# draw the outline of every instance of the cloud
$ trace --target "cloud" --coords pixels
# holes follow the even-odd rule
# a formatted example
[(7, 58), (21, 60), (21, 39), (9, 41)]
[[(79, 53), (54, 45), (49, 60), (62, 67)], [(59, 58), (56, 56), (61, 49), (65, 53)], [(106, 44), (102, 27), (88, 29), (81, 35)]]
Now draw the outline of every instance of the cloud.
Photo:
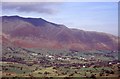
[(2, 5), (2, 10), (6, 10), (10, 11), (14, 10), (18, 12), (27, 12), (25, 13), (33, 12), (40, 13), (49, 14), (53, 14), (57, 12), (57, 8), (56, 10), (57, 5), (59, 5), (59, 3), (47, 2), (3, 2)]

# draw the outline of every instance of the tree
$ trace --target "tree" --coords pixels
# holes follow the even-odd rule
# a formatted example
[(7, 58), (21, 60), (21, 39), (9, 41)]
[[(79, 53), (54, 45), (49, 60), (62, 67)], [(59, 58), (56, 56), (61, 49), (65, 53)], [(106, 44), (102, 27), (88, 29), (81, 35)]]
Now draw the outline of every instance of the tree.
[(44, 73), (45, 75), (50, 74), (49, 72), (45, 71)]
[(38, 72), (38, 74), (43, 74), (40, 72)]
[(100, 71), (99, 76), (103, 76), (104, 74), (105, 73), (101, 72)]
[(96, 77), (93, 73), (90, 77), (91, 78), (96, 79)]
[(73, 76), (75, 74), (73, 73), (68, 76)]

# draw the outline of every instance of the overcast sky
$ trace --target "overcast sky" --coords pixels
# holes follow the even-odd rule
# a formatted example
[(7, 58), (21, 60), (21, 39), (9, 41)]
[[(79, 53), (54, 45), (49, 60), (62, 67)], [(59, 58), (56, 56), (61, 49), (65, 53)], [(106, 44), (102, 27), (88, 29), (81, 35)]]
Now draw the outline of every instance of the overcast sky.
[(9, 15), (9, 16), (13, 15), (17, 15), (25, 17), (31, 17), (42, 18), (48, 21), (60, 24), (63, 24), (70, 28), (75, 28), (83, 30), (92, 31), (104, 32), (109, 33), (116, 35), (118, 34), (118, 3), (116, 2), (55, 2), (57, 3), (53, 2), (46, 3), (42, 2), (25, 2), (9, 2), (7, 3), (2, 3), (2, 15)]

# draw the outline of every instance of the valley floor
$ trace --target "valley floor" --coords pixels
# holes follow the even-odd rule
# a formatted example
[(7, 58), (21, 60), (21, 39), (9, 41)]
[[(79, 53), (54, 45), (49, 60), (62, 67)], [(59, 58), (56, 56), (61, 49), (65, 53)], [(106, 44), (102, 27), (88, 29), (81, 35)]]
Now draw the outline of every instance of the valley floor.
[(84, 51), (78, 51), (60, 50), (56, 50), (48, 49), (50, 50), (44, 49), (33, 49), (23, 48), (11, 47), (5, 46), (7, 47), (3, 47), (3, 52), (2, 59), (0, 63), (0, 67), (2, 68), (0, 71), (1, 73), (2, 71), (2, 77), (80, 77), (91, 78), (108, 77), (119, 78), (120, 76), (120, 64), (118, 61), (117, 56), (118, 56), (116, 51), (88, 51), (90, 52)]

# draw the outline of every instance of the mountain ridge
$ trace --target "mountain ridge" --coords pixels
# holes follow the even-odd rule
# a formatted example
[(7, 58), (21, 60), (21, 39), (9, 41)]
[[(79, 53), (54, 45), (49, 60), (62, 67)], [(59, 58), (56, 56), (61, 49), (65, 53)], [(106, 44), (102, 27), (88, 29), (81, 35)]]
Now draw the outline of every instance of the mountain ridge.
[[(42, 23), (46, 22), (54, 25), (61, 26), (63, 25), (61, 24), (56, 24), (48, 21), (41, 18), (36, 18), (26, 17), (24, 18), (20, 16), (16, 15), (17, 16), (2, 16), (2, 18), (11, 18), (12, 20), (15, 19), (19, 19), (23, 20), (27, 22), (29, 22), (36, 26), (43, 24), (41, 23), (44, 22)], [(43, 22), (40, 22), (41, 21)]]
[[(10, 38), (7, 39), (14, 40), (13, 43), (21, 46), (26, 47), (26, 45), (27, 45), (34, 48), (34, 47), (47, 48), (59, 48), (63, 49), (63, 48), (67, 49), (84, 50), (117, 50), (117, 36), (114, 36), (114, 35), (101, 32), (87, 31), (76, 29), (71, 29), (63, 25), (52, 23), (40, 18), (27, 18), (17, 16), (17, 20), (15, 15), (14, 18), (16, 20), (14, 20), (10, 18), (14, 16), (9, 16), (10, 19), (6, 18), (3, 18), (7, 16), (2, 16), (2, 29), (4, 34), (6, 34), (10, 35)], [(37, 20), (40, 19), (42, 20)], [(23, 19), (20, 19), (21, 18)]]

